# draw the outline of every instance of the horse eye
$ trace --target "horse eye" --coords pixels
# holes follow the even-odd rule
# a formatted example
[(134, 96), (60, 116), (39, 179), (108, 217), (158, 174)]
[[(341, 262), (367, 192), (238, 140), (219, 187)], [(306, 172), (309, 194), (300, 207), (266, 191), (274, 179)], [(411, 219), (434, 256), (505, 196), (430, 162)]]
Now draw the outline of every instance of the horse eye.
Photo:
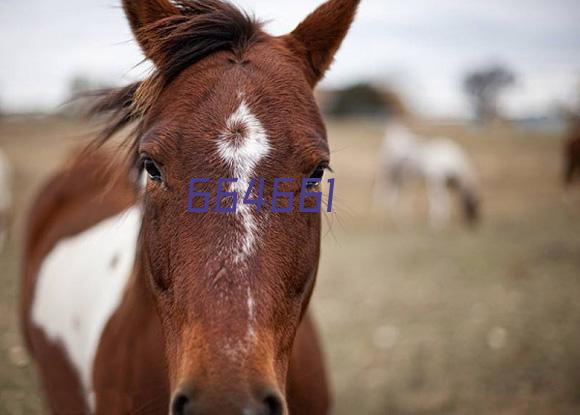
[[(325, 171), (329, 168), (328, 163), (325, 162), (318, 165), (311, 175), (310, 178), (311, 179), (321, 180), (323, 178)], [(310, 183), (309, 182), (309, 187), (314, 187), (318, 185), (318, 183), (314, 182)]]
[(157, 166), (155, 162), (150, 158), (147, 157), (143, 159), (143, 166), (150, 178), (152, 180), (156, 182), (162, 182), (163, 180), (162, 174), (160, 170)]

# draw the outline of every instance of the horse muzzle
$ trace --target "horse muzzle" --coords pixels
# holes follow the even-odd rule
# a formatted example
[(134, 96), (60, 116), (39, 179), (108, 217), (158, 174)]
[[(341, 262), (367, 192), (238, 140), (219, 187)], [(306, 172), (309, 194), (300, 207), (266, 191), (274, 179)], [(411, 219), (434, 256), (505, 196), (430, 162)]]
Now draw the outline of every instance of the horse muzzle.
[(238, 391), (215, 393), (205, 393), (201, 390), (196, 388), (191, 384), (185, 384), (179, 387), (172, 400), (170, 408), (170, 415), (287, 415), (286, 405), (280, 393), (274, 388), (257, 388), (251, 393), (242, 393)]

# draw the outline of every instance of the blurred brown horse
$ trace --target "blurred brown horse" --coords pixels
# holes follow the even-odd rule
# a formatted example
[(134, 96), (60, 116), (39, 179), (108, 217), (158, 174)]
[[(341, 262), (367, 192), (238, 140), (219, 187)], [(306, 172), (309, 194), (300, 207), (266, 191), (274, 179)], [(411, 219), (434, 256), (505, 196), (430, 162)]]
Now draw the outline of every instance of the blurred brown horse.
[(564, 158), (565, 162), (564, 167), (564, 183), (567, 185), (571, 185), (576, 177), (580, 179), (580, 116), (576, 116), (571, 119), (570, 126), (569, 136), (565, 144), (564, 153)]
[(13, 174), (11, 165), (8, 158), (0, 148), (0, 252), (3, 250), (7, 237), (10, 225), (10, 214), (12, 206), (12, 178)]
[[(95, 111), (113, 114), (101, 142), (130, 124), (136, 126), (128, 147), (129, 173), (100, 151), (85, 152), (48, 183), (39, 195), (29, 222), (22, 293), (24, 332), (29, 350), (37, 362), (51, 412), (59, 414), (98, 413), (102, 414), (157, 413), (213, 415), (320, 415), (328, 413), (330, 402), (321, 350), (307, 310), (317, 274), (320, 247), (321, 213), (281, 214), (246, 206), (234, 213), (216, 214), (215, 196), (207, 213), (188, 213), (190, 178), (236, 177), (239, 181), (230, 189), (241, 197), (251, 178), (265, 178), (264, 205), (272, 206), (272, 182), (278, 177), (321, 178), (330, 160), (325, 128), (312, 91), (328, 69), (354, 17), (359, 0), (329, 0), (286, 36), (274, 37), (265, 33), (259, 23), (227, 2), (215, 0), (123, 0), (124, 8), (142, 52), (155, 64), (155, 71), (149, 79), (104, 95)], [(205, 183), (199, 190), (215, 195), (216, 189)], [(301, 189), (291, 184), (284, 191), (296, 193)]]

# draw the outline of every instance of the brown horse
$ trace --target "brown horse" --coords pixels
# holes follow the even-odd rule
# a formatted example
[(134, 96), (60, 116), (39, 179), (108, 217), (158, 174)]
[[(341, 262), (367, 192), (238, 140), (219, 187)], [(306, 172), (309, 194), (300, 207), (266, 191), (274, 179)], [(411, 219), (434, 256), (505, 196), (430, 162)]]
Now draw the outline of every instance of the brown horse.
[(572, 117), (569, 137), (565, 144), (564, 153), (564, 183), (567, 185), (571, 185), (576, 177), (580, 178), (580, 116)]
[(12, 205), (12, 179), (13, 173), (11, 165), (8, 158), (0, 148), (0, 254), (4, 248), (10, 226), (11, 211)]
[[(111, 113), (111, 122), (98, 141), (102, 143), (125, 126), (135, 126), (128, 148), (129, 169), (112, 162), (102, 150), (91, 150), (74, 159), (44, 187), (35, 204), (28, 225), (22, 295), (23, 330), (29, 351), (36, 361), (51, 412), (61, 414), (96, 413), (103, 414), (158, 413), (185, 414), (326, 414), (331, 404), (323, 361), (315, 330), (307, 311), (318, 268), (321, 218), (320, 213), (277, 213), (254, 206), (240, 207), (235, 213), (221, 214), (211, 209), (203, 213), (189, 213), (189, 178), (238, 177), (232, 188), (238, 194), (250, 178), (264, 178), (264, 203), (271, 203), (275, 177), (320, 178), (330, 160), (325, 128), (311, 91), (328, 69), (355, 15), (359, 0), (329, 0), (286, 36), (274, 37), (264, 33), (259, 23), (228, 3), (215, 0), (123, 0), (124, 8), (139, 45), (156, 68), (147, 80), (103, 95), (95, 111)], [(203, 182), (199, 188), (215, 196), (217, 188)], [(283, 190), (291, 194), (301, 190), (288, 182)]]

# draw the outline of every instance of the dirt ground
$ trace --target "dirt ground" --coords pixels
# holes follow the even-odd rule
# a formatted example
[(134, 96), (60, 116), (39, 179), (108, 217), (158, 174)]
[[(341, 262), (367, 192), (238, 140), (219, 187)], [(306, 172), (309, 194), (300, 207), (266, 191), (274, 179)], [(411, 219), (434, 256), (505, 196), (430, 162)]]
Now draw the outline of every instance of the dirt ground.
[[(580, 184), (566, 194), (560, 184), (562, 138), (556, 135), (524, 132), (505, 127), (478, 133), (458, 126), (423, 124), (418, 129), (431, 134), (445, 134), (463, 143), (478, 167), (484, 203), (483, 224), (476, 230), (465, 229), (457, 218), (447, 230), (430, 232), (425, 216), (425, 196), (419, 184), (405, 197), (403, 222), (395, 225), (384, 210), (371, 207), (372, 192), (382, 131), (381, 123), (370, 121), (328, 123), (336, 180), (335, 213), (327, 217), (319, 279), (313, 306), (323, 337), (334, 388), (336, 415), (535, 414), (580, 414)], [(88, 129), (74, 121), (59, 119), (0, 118), (0, 144), (16, 166), (13, 234), (5, 251), (0, 254), (0, 415), (43, 413), (33, 365), (21, 346), (16, 312), (23, 216), (31, 209), (30, 199), (48, 173), (61, 163), (68, 149), (79, 144)]]

